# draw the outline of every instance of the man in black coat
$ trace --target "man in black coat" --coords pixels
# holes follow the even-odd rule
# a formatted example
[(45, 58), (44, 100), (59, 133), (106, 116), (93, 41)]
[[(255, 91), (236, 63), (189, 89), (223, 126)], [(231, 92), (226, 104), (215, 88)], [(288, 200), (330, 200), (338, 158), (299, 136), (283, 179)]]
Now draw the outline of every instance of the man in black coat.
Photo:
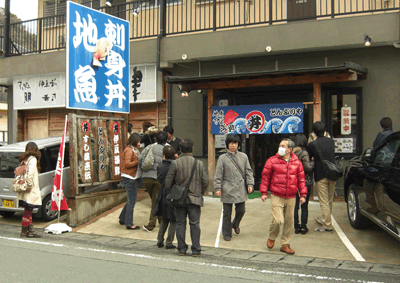
[(176, 154), (176, 158), (178, 158), (178, 157), (181, 153), (179, 145), (181, 140), (173, 135), (174, 134), (174, 130), (172, 126), (168, 125), (164, 127), (163, 131), (164, 131), (168, 133), (168, 138), (167, 143), (171, 145), (174, 149)]
[(316, 144), (319, 148), (323, 157), (327, 160), (335, 164), (335, 157), (334, 150), (335, 148), (333, 139), (324, 136), (325, 130), (325, 126), (322, 121), (318, 121), (313, 124), (313, 130), (317, 137), (317, 139), (309, 144), (310, 159), (314, 158), (315, 165), (314, 168), (314, 176), (316, 184), (316, 188), (320, 205), (322, 217), (320, 218), (315, 218), (318, 223), (322, 225), (322, 227), (317, 228), (315, 232), (333, 232), (332, 223), (332, 207), (335, 188), (335, 181), (328, 180), (323, 171), (322, 161), (318, 153), (316, 146)]
[(379, 132), (373, 144), (374, 149), (378, 143), (379, 143), (388, 136), (393, 133), (392, 126), (392, 122), (391, 118), (387, 117), (385, 117), (380, 120), (380, 124), (383, 130), (382, 132)]

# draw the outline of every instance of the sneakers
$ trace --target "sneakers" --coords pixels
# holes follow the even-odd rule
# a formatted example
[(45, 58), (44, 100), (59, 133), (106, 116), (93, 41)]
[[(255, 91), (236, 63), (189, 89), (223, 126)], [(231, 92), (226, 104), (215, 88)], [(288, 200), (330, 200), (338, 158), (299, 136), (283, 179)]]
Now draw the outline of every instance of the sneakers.
[(280, 251), (290, 255), (293, 255), (295, 253), (294, 250), (291, 249), (289, 244), (287, 244), (283, 245), (280, 249)]
[(270, 250), (271, 249), (274, 247), (275, 241), (276, 240), (272, 240), (268, 238), (267, 242), (267, 246)]
[(148, 232), (152, 232), (154, 228), (151, 228), (147, 225), (143, 225), (143, 229)]
[(318, 224), (323, 225), (323, 223), (321, 219), (322, 218), (316, 217), (315, 216), (315, 220)]
[(333, 232), (333, 229), (328, 229), (321, 227), (318, 228), (313, 231), (318, 232)]

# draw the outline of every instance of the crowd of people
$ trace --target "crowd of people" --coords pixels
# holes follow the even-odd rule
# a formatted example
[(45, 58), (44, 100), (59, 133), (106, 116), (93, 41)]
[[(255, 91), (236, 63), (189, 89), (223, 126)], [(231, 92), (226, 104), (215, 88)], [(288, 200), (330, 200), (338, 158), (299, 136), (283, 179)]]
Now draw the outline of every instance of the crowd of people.
[[(138, 187), (144, 187), (151, 198), (151, 208), (148, 225), (142, 225), (145, 231), (152, 232), (158, 223), (160, 227), (158, 232), (157, 248), (178, 249), (179, 255), (185, 255), (188, 249), (185, 239), (187, 218), (189, 219), (192, 256), (201, 255), (200, 234), (200, 222), (201, 208), (204, 204), (203, 196), (208, 186), (207, 168), (193, 157), (193, 141), (188, 138), (181, 140), (174, 136), (174, 128), (168, 124), (161, 132), (151, 122), (144, 122), (140, 134), (133, 133), (133, 126), (128, 124), (128, 140), (125, 148), (121, 155), (121, 182), (127, 193), (127, 201), (119, 216), (119, 223), (129, 230), (139, 230), (140, 226), (134, 224), (134, 209), (137, 199)], [(311, 188), (315, 182), (322, 217), (314, 218), (321, 226), (314, 232), (332, 232), (332, 206), (335, 189), (335, 181), (329, 180), (323, 170), (322, 159), (335, 163), (335, 148), (333, 140), (326, 131), (324, 123), (320, 121), (314, 123), (308, 139), (304, 134), (297, 134), (293, 140), (285, 138), (280, 142), (278, 152), (267, 160), (263, 168), (260, 187), (261, 199), (264, 203), (271, 191), (271, 220), (267, 244), (268, 249), (273, 248), (283, 226), (280, 251), (289, 254), (296, 253), (290, 246), (290, 241), (294, 234), (308, 234), (308, 204)], [(232, 232), (240, 235), (240, 224), (245, 213), (245, 202), (254, 190), (254, 174), (246, 154), (239, 151), (240, 137), (236, 135), (228, 135), (225, 142), (227, 151), (218, 158), (214, 181), (215, 194), (223, 202), (222, 234), (225, 241), (232, 241)], [(26, 181), (30, 189), (25, 192), (18, 193), (18, 205), (24, 208), (22, 223), (21, 237), (41, 237), (33, 228), (32, 217), (32, 210), (41, 205), (40, 190), (38, 179), (40, 168), (40, 151), (35, 143), (29, 142), (24, 153), (19, 157), (21, 164), (27, 164), (27, 176)], [(174, 184), (188, 188), (187, 206), (176, 208), (169, 206), (166, 199)], [(380, 121), (383, 131), (379, 133), (374, 143), (376, 145), (392, 132), (392, 120), (386, 116)], [(235, 213), (232, 221), (232, 206), (235, 205)], [(178, 244), (177, 248), (173, 242), (176, 234)]]

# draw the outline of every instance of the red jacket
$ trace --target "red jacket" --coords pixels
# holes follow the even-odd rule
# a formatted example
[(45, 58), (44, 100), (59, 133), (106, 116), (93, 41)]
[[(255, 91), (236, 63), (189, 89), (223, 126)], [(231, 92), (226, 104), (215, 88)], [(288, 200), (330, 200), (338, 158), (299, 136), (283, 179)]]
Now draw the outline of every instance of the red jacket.
[(265, 196), (270, 188), (272, 194), (282, 198), (288, 199), (296, 197), (299, 187), (300, 197), (306, 197), (307, 193), (307, 188), (305, 182), (305, 176), (303, 166), (301, 162), (293, 152), (290, 156), (289, 164), (281, 157), (277, 154), (268, 159), (262, 171), (262, 180), (260, 186), (260, 192)]

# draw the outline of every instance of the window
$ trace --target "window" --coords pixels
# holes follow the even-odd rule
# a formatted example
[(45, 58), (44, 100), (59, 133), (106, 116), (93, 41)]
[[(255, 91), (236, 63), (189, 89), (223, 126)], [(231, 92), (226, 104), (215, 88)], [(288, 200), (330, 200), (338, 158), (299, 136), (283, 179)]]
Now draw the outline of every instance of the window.
[(82, 0), (80, 4), (90, 8), (98, 10), (99, 9), (101, 5), (101, 1), (99, 0)]
[(335, 142), (335, 153), (342, 156), (348, 156), (350, 157), (361, 153), (361, 119), (362, 115), (361, 111), (360, 92), (362, 92), (358, 89), (352, 90), (328, 91), (327, 108), (328, 119), (326, 125), (327, 130), (334, 140)]
[(384, 145), (373, 153), (372, 159), (374, 163), (379, 164), (391, 165), (398, 149), (400, 145), (400, 140), (394, 139), (396, 140), (391, 140)]
[[(66, 20), (66, 0), (47, 0), (43, 2), (43, 17), (46, 19), (43, 19), (43, 26), (46, 27), (53, 27), (61, 24), (65, 24)], [(58, 16), (56, 17), (51, 17), (52, 16)], [(46, 18), (46, 17), (50, 17), (50, 18)]]

